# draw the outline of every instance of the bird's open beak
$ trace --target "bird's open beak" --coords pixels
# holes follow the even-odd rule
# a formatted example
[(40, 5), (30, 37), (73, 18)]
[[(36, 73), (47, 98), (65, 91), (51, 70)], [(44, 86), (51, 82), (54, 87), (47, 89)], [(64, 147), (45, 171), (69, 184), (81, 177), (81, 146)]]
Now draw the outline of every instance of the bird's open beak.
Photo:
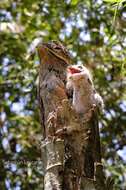
[(68, 72), (72, 73), (70, 74), (80, 73), (81, 71), (79, 69), (71, 67), (69, 67), (68, 70)]

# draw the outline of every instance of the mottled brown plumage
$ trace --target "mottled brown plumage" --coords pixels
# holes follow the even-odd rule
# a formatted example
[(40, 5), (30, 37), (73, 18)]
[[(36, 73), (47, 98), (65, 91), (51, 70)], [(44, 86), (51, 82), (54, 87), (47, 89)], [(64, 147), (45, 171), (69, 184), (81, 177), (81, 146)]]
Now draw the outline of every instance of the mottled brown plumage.
[[(38, 97), (40, 109), (40, 118), (43, 131), (43, 136), (45, 139), (46, 135), (46, 131), (45, 122), (48, 116), (48, 112), (49, 110), (45, 110), (45, 105), (47, 100), (48, 101), (50, 105), (48, 108), (51, 111), (51, 105), (54, 104), (55, 104), (54, 108), (55, 110), (55, 106), (59, 104), (57, 103), (58, 102), (61, 102), (62, 98), (66, 98), (66, 92), (65, 88), (64, 83), (66, 83), (66, 73), (64, 72), (66, 69), (66, 67), (70, 64), (71, 60), (71, 59), (70, 55), (65, 46), (62, 45), (61, 42), (56, 41), (52, 41), (48, 43), (42, 43), (38, 45), (38, 53), (40, 60), (40, 67), (39, 78), (38, 93)], [(53, 94), (57, 96), (57, 101), (54, 103), (53, 101), (53, 97), (50, 101), (48, 95), (50, 90), (53, 90), (53, 92), (51, 95)], [(60, 77), (62, 80), (62, 81), (58, 78)], [(65, 69), (61, 69), (64, 67)]]

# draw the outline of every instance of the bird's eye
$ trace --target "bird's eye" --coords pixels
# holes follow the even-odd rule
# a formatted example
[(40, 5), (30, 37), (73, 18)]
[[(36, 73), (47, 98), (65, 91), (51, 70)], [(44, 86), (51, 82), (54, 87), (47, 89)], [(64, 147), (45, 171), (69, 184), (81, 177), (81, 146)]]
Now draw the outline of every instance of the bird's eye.
[(78, 68), (82, 69), (82, 66), (78, 66)]
[(60, 50), (61, 48), (57, 46), (53, 48), (56, 50)]

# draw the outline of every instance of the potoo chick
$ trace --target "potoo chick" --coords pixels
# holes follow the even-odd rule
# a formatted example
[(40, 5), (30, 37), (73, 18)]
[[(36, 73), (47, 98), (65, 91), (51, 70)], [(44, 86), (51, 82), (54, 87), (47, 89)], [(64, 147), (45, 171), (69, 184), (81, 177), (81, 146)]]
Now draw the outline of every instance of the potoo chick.
[(96, 92), (93, 82), (92, 77), (89, 71), (85, 66), (81, 65), (72, 65), (67, 68), (67, 81), (66, 88), (69, 90), (73, 90), (73, 94), (72, 103), (73, 107), (76, 111), (77, 113), (81, 114), (86, 113), (94, 106), (99, 107), (97, 108), (103, 109), (103, 100), (101, 96)]

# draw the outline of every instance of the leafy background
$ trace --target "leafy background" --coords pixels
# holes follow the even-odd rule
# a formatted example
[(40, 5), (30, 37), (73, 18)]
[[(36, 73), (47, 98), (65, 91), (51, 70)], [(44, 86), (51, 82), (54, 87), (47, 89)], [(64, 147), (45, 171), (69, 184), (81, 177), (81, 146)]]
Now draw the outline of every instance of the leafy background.
[[(34, 51), (36, 43), (41, 40), (46, 42), (52, 40), (61, 40), (67, 46), (73, 57), (73, 63), (82, 63), (90, 68), (94, 78), (94, 82), (97, 89), (104, 98), (105, 106), (105, 112), (101, 119), (100, 127), (102, 146), (102, 152), (104, 160), (106, 175), (111, 175), (115, 180), (115, 190), (126, 190), (126, 97), (125, 93), (126, 77), (126, 70), (125, 66), (126, 60), (126, 12), (125, 1), (121, 1), (120, 6), (116, 9), (118, 0), (111, 4), (98, 0), (67, 0), (63, 1), (53, 0), (0, 0), (0, 38), (1, 42), (0, 49), (0, 140), (0, 189), (19, 190), (26, 190), (33, 189), (38, 190), (43, 188), (43, 170), (37, 140), (41, 135), (41, 128), (39, 122), (36, 88), (39, 63), (37, 54), (34, 58), (29, 55)], [(117, 9), (115, 18), (115, 11)]]

